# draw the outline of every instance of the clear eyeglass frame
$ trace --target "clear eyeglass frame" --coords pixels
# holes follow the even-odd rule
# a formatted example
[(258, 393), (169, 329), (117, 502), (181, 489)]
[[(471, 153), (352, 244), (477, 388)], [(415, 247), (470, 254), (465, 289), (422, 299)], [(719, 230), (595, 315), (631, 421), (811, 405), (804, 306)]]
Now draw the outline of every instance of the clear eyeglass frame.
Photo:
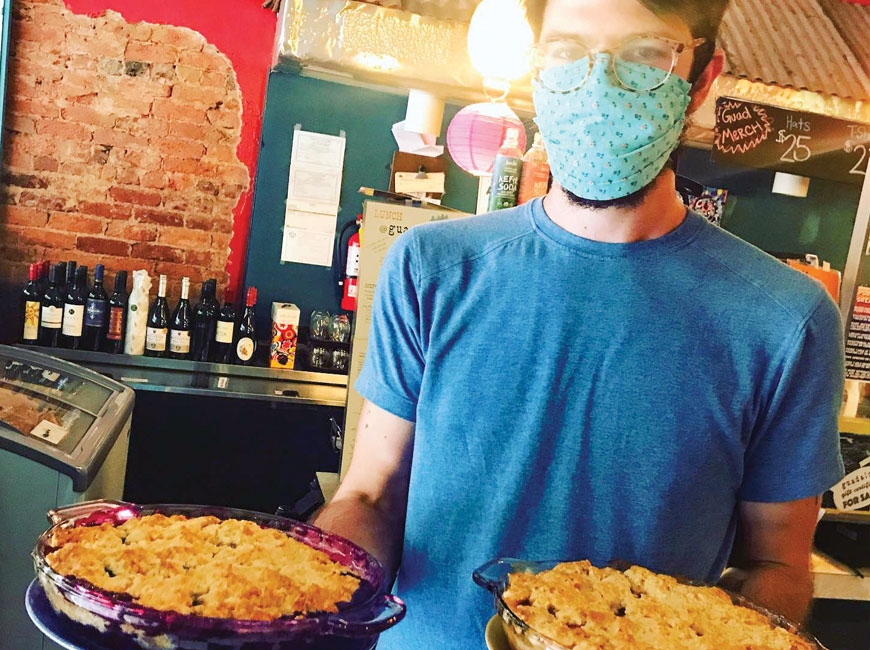
[[(707, 39), (699, 38), (686, 42), (657, 35), (642, 34), (628, 37), (615, 47), (598, 49), (590, 48), (580, 39), (564, 38), (549, 39), (539, 42), (530, 50), (529, 63), (533, 84), (552, 94), (569, 94), (583, 87), (591, 73), (596, 55), (604, 53), (609, 54), (611, 73), (621, 87), (633, 92), (649, 92), (658, 89), (667, 82), (682, 54), (705, 43)], [(542, 74), (547, 71), (577, 62), (584, 58), (587, 60), (588, 67), (582, 79), (566, 88), (555, 88), (548, 86)], [(651, 77), (648, 86), (639, 84), (635, 79), (626, 80), (620, 70), (620, 63), (642, 63), (662, 71), (661, 78)], [(630, 51), (631, 46), (637, 46), (642, 44), (663, 46), (661, 52), (670, 51), (670, 57), (655, 62), (635, 61), (625, 58), (625, 53)], [(549, 62), (553, 48), (563, 47), (572, 54), (555, 65)]]

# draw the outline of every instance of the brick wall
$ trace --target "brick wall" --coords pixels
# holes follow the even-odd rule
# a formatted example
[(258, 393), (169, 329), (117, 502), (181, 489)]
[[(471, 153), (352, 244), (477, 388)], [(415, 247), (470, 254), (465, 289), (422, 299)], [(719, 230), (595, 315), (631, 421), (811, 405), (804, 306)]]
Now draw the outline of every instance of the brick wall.
[(115, 11), (96, 18), (69, 12), (61, 0), (28, 0), (14, 3), (0, 211), (0, 282), (19, 285), (26, 280), (26, 266), (30, 261), (75, 259), (91, 268), (101, 261), (109, 271), (142, 269), (170, 275), (176, 288), (183, 274), (195, 281), (216, 276), (221, 287), (227, 281), (226, 267), (233, 224), (232, 210), (250, 184), (248, 170), (235, 154), (241, 137), (242, 99), (230, 61), (200, 34), (187, 28), (145, 23), (129, 24)]

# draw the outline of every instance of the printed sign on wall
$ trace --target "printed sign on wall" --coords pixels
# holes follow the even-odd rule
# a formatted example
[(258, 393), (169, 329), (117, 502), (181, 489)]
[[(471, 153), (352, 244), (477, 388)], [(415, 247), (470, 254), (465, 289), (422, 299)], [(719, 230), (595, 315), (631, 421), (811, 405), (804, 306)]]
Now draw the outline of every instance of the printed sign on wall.
[(867, 170), (870, 145), (870, 124), (848, 121), (821, 115), (795, 111), (734, 99), (720, 97), (716, 103), (716, 121), (712, 156), (714, 160), (750, 167), (781, 171), (803, 176), (820, 178), (861, 185)]

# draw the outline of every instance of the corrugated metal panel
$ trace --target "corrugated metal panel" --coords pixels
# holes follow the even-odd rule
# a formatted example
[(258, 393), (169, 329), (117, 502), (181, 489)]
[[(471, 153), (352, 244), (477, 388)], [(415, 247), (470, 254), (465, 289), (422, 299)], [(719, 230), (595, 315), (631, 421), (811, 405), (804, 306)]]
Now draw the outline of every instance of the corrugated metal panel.
[(865, 72), (870, 74), (870, 6), (853, 4), (839, 0), (819, 0), (821, 6), (826, 14), (833, 23)]
[(870, 78), (831, 18), (824, 11), (818, 0), (732, 0), (724, 19), (719, 41), (728, 56), (728, 73), (735, 76), (778, 86), (790, 87), (855, 99), (870, 99)]

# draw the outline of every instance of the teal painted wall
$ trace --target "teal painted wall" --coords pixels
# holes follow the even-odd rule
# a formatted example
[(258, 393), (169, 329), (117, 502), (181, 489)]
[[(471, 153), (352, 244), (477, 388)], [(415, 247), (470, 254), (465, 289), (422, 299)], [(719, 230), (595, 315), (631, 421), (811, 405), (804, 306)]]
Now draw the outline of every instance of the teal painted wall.
[[(360, 186), (388, 189), (389, 183), (389, 168), (396, 145), (390, 129), (393, 124), (404, 119), (407, 96), (354, 87), (275, 71), (270, 74), (263, 120), (262, 142), (255, 188), (245, 283), (259, 287), (258, 326), (267, 327), (271, 301), (292, 301), (300, 307), (302, 324), (306, 324), (312, 308), (339, 311), (339, 296), (332, 270), (324, 267), (280, 262), (281, 239), (294, 125), (298, 123), (306, 130), (336, 135), (343, 129), (346, 134), (346, 151), (338, 227), (353, 221), (361, 210), (364, 197), (357, 192)], [(475, 211), (478, 181), (451, 163), (449, 157), (444, 205), (465, 211)], [(447, 105), (439, 144), (445, 142), (447, 125), (461, 106)]]
[(811, 179), (807, 198), (798, 198), (771, 193), (774, 172), (726, 165), (712, 161), (710, 151), (698, 149), (682, 149), (677, 164), (678, 173), (706, 185), (729, 189), (721, 227), (769, 252), (814, 253), (840, 271), (844, 269), (860, 195), (860, 187), (821, 179)]

